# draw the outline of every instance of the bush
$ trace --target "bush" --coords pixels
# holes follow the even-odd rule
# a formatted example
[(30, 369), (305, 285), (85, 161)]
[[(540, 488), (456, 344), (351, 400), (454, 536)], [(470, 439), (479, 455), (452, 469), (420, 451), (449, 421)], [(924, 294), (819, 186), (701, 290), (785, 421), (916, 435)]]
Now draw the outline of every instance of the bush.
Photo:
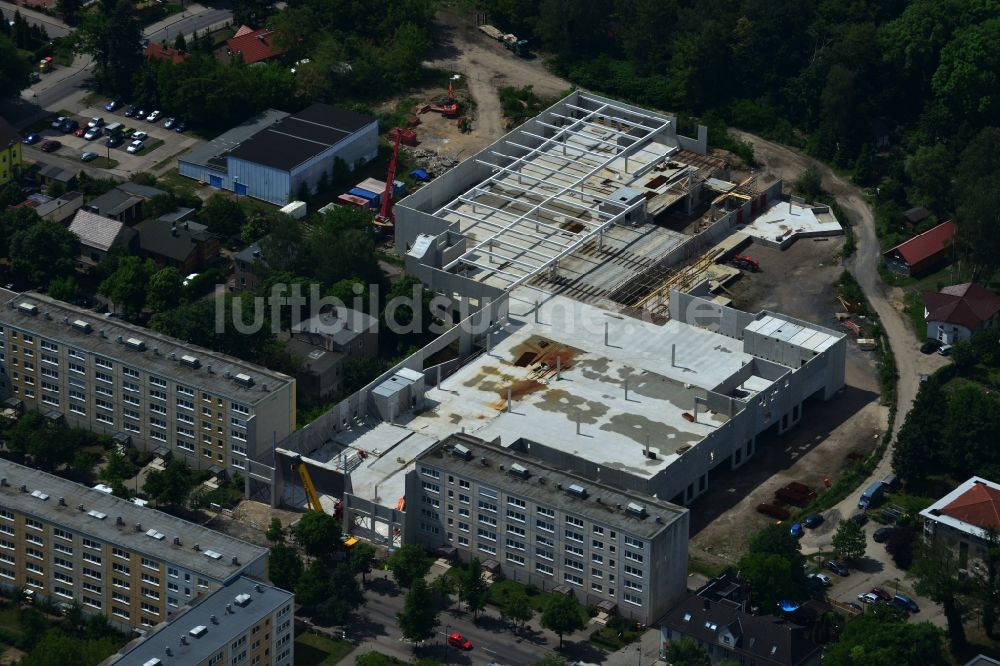
[(822, 194), (821, 174), (815, 165), (810, 165), (794, 182), (794, 190), (807, 199), (814, 200)]

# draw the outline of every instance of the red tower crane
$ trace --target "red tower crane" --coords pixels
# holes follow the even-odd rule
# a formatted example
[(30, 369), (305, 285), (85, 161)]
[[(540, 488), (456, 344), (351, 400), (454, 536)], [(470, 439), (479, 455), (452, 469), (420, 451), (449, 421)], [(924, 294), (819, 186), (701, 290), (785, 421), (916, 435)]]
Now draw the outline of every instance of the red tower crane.
[(392, 131), (395, 135), (394, 145), (392, 154), (388, 164), (385, 189), (382, 194), (379, 213), (375, 216), (374, 220), (375, 226), (388, 231), (394, 229), (394, 215), (392, 209), (392, 192), (398, 163), (398, 159), (401, 137), (401, 132), (400, 128), (396, 128)]

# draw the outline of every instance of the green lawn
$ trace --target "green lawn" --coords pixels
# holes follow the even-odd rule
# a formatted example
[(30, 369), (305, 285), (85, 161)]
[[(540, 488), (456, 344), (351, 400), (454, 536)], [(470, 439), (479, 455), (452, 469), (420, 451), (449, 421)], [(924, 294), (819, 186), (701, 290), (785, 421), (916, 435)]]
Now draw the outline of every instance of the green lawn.
[(109, 169), (118, 166), (119, 162), (113, 159), (110, 159), (104, 156), (101, 156), (88, 163), (93, 167), (100, 168)]
[[(549, 592), (542, 592), (536, 586), (529, 587), (508, 578), (495, 582), (489, 589), (487, 602), (499, 607), (503, 607), (508, 596), (520, 590), (527, 594), (531, 606), (538, 615), (543, 612), (547, 603), (556, 594)], [(586, 606), (581, 604), (580, 608), (582, 621), (586, 624), (590, 621), (590, 615)]]
[(351, 643), (330, 638), (311, 631), (305, 631), (295, 639), (294, 654), (294, 666), (333, 666), (346, 657), (355, 648)]

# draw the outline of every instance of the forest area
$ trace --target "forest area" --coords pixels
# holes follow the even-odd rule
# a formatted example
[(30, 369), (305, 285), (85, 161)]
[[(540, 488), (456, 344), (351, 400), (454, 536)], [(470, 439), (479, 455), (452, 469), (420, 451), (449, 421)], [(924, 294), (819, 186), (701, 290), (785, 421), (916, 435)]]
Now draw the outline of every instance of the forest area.
[(902, 226), (902, 211), (921, 205), (933, 213), (915, 233), (952, 217), (960, 223), (960, 252), (981, 279), (990, 279), (1000, 262), (1000, 235), (993, 233), (1000, 208), (1000, 163), (996, 125), (1000, 108), (1000, 5), (993, 0), (814, 0), (615, 0), (604, 3), (581, 3), (570, 0), (484, 0), (492, 22), (529, 39), (538, 50), (554, 53), (552, 67), (575, 84), (634, 102), (677, 113), (709, 125), (711, 142), (726, 148), (725, 126), (733, 126), (797, 147), (853, 176), (857, 183), (872, 190), (883, 245), (892, 246), (909, 236)]

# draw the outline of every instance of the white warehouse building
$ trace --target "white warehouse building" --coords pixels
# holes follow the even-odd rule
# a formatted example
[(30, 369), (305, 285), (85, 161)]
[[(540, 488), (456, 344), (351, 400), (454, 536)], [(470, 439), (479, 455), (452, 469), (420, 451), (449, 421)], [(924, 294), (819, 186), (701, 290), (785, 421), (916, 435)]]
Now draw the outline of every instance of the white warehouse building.
[(177, 161), (180, 175), (204, 182), (211, 186), (278, 205), (284, 205), (290, 202), (304, 183), (313, 192), (323, 173), (332, 176), (335, 161), (340, 158), (351, 170), (377, 156), (378, 138), (378, 121), (373, 117), (320, 103), (315, 103), (294, 115), (270, 109), (250, 121), (185, 154)]

